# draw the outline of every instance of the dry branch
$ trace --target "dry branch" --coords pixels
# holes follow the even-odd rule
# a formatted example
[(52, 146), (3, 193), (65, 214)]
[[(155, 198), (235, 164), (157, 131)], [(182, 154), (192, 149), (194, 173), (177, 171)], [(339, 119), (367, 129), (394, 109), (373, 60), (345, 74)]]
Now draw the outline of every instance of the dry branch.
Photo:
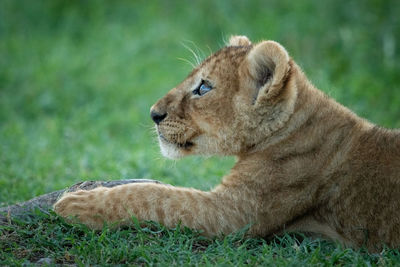
[(132, 183), (145, 182), (162, 183), (156, 180), (142, 179), (125, 179), (127, 180), (107, 181), (87, 181), (78, 183), (66, 189), (56, 191), (39, 196), (25, 202), (20, 203), (1, 208), (0, 209), (0, 225), (5, 224), (10, 222), (12, 218), (22, 219), (32, 215), (32, 210), (39, 209), (45, 212), (52, 208), (53, 204), (57, 201), (64, 192), (73, 192), (79, 190), (90, 190), (100, 186), (107, 187), (113, 187), (119, 185)]

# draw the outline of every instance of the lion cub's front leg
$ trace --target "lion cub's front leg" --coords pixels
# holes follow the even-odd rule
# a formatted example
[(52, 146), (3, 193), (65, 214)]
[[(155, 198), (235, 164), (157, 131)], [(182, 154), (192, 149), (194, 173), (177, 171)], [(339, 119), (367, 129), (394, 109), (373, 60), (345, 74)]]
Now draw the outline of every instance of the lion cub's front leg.
[(118, 186), (111, 188), (98, 188), (88, 191), (79, 191), (65, 194), (54, 206), (54, 210), (63, 217), (76, 216), (79, 221), (93, 228), (98, 229), (103, 227), (104, 222), (110, 223), (129, 224), (133, 215), (140, 220), (150, 220), (159, 222), (168, 227), (173, 227), (180, 223), (185, 226), (196, 229), (203, 230), (206, 235), (216, 235), (222, 233), (229, 233), (239, 229), (251, 222), (251, 216), (245, 216), (242, 212), (244, 208), (240, 208), (241, 203), (233, 203), (233, 201), (222, 197), (214, 192), (205, 192), (187, 188), (182, 188), (150, 183), (142, 183), (138, 184), (130, 184)]

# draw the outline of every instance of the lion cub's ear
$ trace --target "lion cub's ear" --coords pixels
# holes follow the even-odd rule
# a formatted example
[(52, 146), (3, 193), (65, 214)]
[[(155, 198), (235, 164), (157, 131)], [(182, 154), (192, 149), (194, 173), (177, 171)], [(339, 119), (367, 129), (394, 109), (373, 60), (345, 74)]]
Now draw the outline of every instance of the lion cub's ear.
[(280, 91), (284, 85), (286, 77), (290, 69), (289, 60), (289, 56), (285, 48), (278, 43), (273, 41), (263, 41), (254, 46), (249, 53), (242, 67), (247, 68), (247, 72), (250, 76), (248, 80), (251, 84), (250, 86), (255, 89), (254, 92), (254, 96), (255, 104), (260, 104), (266, 101), (269, 101), (279, 95)]
[(237, 35), (235, 36), (231, 36), (229, 40), (229, 46), (247, 46), (251, 45), (251, 41), (245, 36), (241, 36)]

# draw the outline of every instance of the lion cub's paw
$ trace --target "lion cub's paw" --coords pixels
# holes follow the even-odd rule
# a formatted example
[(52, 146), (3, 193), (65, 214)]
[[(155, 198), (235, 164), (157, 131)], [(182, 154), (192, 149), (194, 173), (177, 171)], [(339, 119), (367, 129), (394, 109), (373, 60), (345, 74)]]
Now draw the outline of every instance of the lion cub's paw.
[(63, 217), (67, 218), (68, 221), (75, 222), (80, 222), (87, 225), (92, 228), (98, 229), (102, 227), (104, 222), (106, 218), (106, 212), (102, 205), (102, 198), (106, 189), (94, 189), (96, 190), (85, 191), (83, 190), (64, 194), (54, 205), (54, 211), (59, 215)]

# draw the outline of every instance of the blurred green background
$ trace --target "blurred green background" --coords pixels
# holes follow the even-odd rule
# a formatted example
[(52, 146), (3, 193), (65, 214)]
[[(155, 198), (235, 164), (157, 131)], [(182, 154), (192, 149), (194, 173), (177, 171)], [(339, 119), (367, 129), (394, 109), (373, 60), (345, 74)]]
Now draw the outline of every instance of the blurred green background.
[(0, 203), (5, 204), (30, 198), (40, 194), (62, 188), (79, 181), (93, 179), (154, 178), (176, 185), (210, 189), (233, 164), (233, 159), (191, 157), (177, 162), (166, 160), (160, 155), (149, 113), (150, 106), (190, 72), (191, 66), (181, 58), (194, 62), (189, 47), (204, 57), (222, 47), (231, 34), (245, 34), (252, 40), (273, 39), (283, 44), (316, 86), (359, 114), (375, 123), (388, 127), (400, 127), (400, 21), (400, 1), (343, 1), (285, 1), (146, 1), (56, 0), (30, 1), (0, 0)]

